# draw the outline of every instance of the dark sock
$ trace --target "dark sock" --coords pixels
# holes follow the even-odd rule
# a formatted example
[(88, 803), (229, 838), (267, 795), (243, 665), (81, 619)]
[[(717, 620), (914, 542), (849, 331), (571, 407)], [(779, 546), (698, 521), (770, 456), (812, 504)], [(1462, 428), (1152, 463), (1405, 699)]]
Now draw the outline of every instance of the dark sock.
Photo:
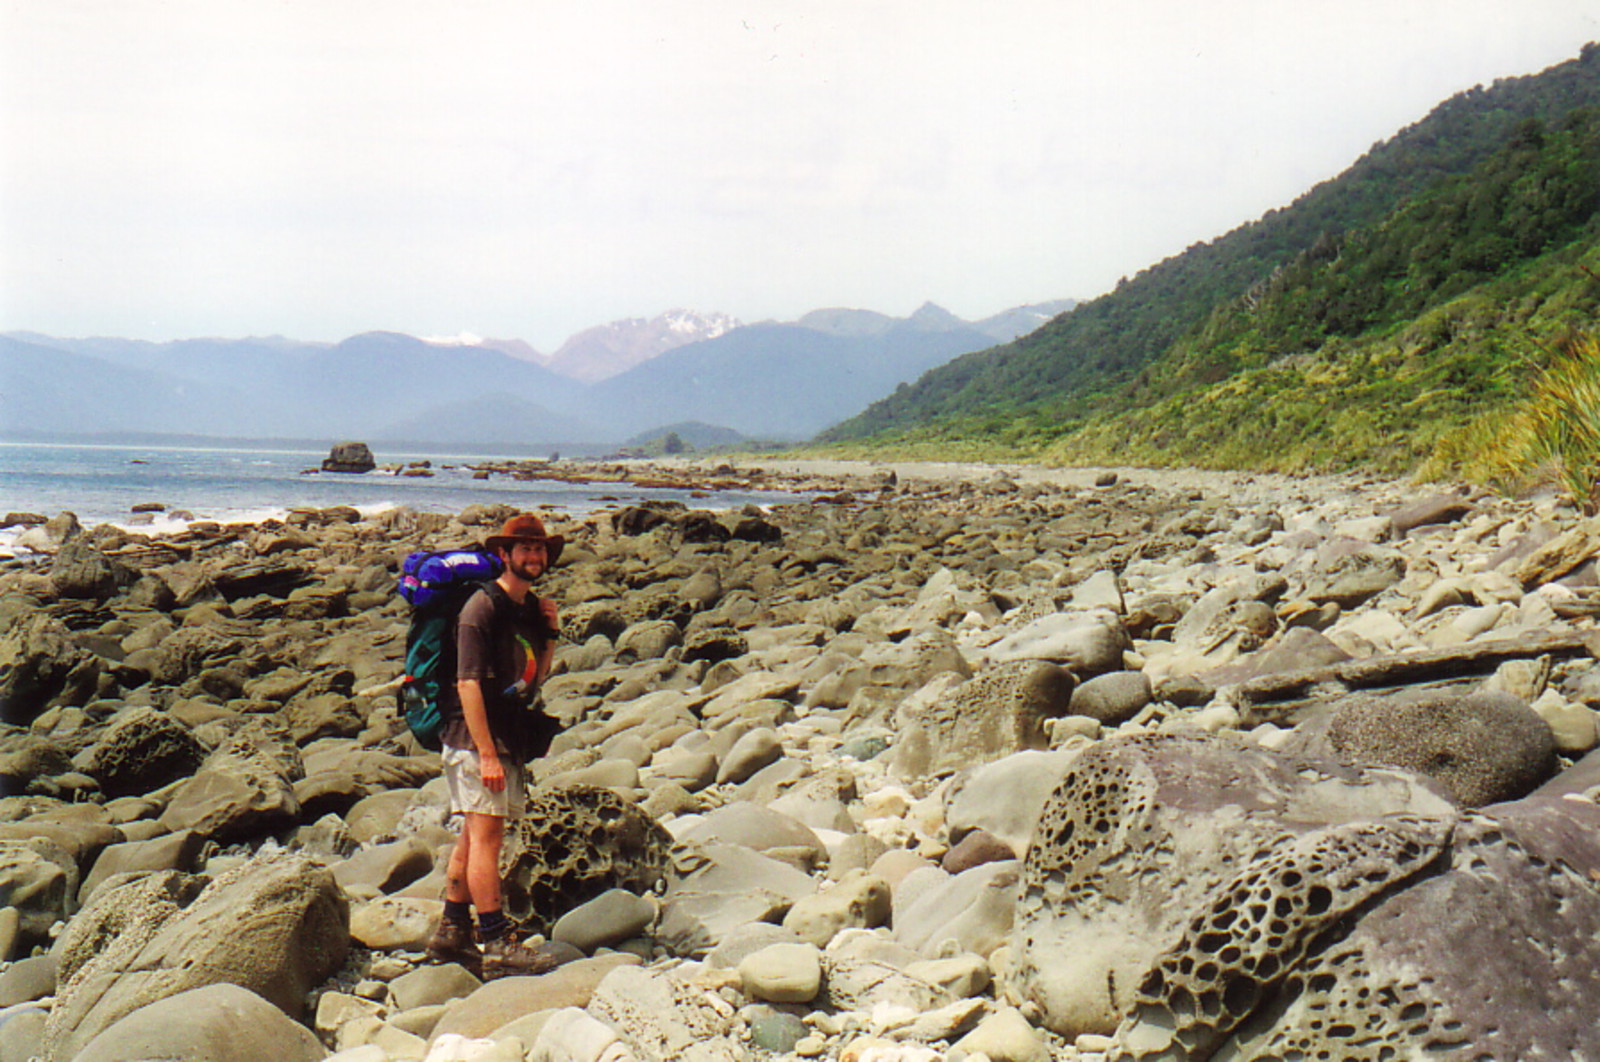
[(472, 924), (471, 907), (469, 902), (444, 900), (443, 916), (445, 921), (455, 925), (470, 928)]
[(479, 932), (482, 939), (486, 942), (498, 939), (506, 934), (510, 929), (510, 924), (502, 910), (497, 909), (492, 911), (480, 911), (478, 916)]

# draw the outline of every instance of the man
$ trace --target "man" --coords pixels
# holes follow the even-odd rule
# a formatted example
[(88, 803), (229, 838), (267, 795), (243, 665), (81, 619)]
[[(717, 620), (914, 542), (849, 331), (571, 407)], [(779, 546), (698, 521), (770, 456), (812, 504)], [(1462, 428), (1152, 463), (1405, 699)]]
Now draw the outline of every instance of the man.
[[(512, 518), (484, 544), (503, 564), (502, 574), (470, 597), (458, 617), (455, 634), (456, 680), (440, 699), (445, 721), (441, 733), (443, 763), (452, 811), (464, 814), (464, 825), (448, 864), (444, 917), (428, 945), (429, 957), (481, 969), (484, 979), (515, 973), (536, 973), (552, 968), (559, 962), (553, 949), (533, 948), (521, 943), (502, 910), (499, 861), (507, 820), (522, 816), (526, 800), (525, 762), (544, 753), (558, 726), (532, 705), (540, 685), (549, 673), (560, 622), (556, 603), (532, 594), (532, 586), (559, 556), (565, 539), (547, 534), (539, 517), (524, 513)], [(472, 911), (476, 908), (481, 949), (473, 938)]]

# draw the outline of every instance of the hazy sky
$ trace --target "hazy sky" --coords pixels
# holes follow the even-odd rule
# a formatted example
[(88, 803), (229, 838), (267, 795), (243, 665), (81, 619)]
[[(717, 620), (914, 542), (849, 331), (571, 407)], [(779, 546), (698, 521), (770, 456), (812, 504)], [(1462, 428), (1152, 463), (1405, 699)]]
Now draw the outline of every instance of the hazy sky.
[(760, 321), (838, 305), (905, 315), (929, 299), (969, 319), (1050, 297), (1094, 297), (1145, 266), (1287, 203), (1459, 90), (1569, 59), (1600, 34), (1600, 0), (577, 0), (0, 0), (0, 329), (155, 338), (276, 334), (326, 341), (373, 329), (525, 339), (546, 352), (589, 325), (684, 306)]

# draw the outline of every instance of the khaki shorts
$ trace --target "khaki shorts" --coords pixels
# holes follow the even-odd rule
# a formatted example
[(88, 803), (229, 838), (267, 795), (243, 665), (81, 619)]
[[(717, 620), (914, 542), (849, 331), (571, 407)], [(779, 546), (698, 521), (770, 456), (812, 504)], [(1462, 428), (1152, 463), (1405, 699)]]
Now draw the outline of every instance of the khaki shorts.
[(526, 778), (523, 764), (502, 756), (501, 763), (505, 771), (506, 786), (501, 792), (491, 792), (482, 783), (478, 754), (475, 749), (460, 749), (447, 744), (442, 747), (443, 773), (449, 794), (450, 808), (453, 813), (478, 813), (503, 818), (518, 818), (524, 814), (526, 806)]

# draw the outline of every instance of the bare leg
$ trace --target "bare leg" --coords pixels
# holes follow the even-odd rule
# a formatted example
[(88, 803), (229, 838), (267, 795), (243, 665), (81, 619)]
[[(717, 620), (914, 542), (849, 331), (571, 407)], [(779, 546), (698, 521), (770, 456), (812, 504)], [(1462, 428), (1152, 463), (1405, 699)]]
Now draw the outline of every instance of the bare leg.
[(481, 916), (485, 912), (499, 910), (501, 906), (501, 882), (498, 864), (504, 836), (504, 819), (498, 816), (469, 812), (465, 816), (463, 832), (450, 859), (446, 895), (451, 900), (469, 900)]

